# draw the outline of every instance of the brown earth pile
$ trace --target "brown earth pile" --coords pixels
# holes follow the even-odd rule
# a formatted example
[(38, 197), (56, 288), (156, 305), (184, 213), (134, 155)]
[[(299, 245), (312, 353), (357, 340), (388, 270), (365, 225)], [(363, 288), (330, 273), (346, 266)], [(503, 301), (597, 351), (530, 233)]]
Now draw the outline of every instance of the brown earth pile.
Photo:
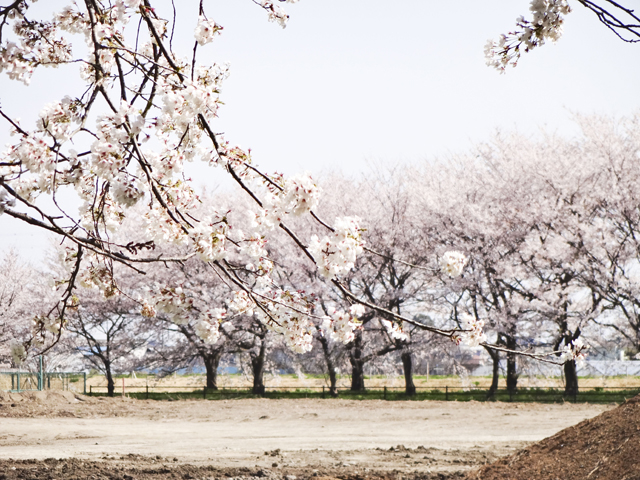
[(522, 450), (515, 454), (468, 473), (464, 480), (640, 480), (640, 396), (636, 396), (614, 409), (559, 432), (555, 435)]
[(125, 397), (91, 397), (78, 394), (69, 391), (46, 390), (42, 391), (30, 391), (18, 393), (4, 392), (0, 391), (0, 417), (17, 418), (29, 418), (42, 417), (46, 418), (65, 417), (87, 418), (96, 417), (113, 417), (134, 415), (139, 413), (139, 405), (145, 402)]

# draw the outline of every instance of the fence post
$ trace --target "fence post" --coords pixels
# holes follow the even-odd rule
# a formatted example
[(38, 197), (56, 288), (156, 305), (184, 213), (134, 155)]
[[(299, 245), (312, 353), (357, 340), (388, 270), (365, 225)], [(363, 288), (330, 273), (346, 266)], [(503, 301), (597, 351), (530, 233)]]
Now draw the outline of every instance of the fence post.
[(446, 386), (445, 389), (446, 395), (445, 399), (448, 401), (449, 400), (448, 391), (448, 386)]
[(146, 398), (148, 401), (149, 397), (149, 387), (147, 383), (146, 385)]
[(324, 400), (325, 396), (325, 386), (322, 386), (322, 397)]
[(387, 388), (388, 387), (384, 386), (384, 390), (383, 397), (384, 395), (384, 400), (387, 400)]
[(17, 375), (17, 391), (19, 394), (20, 390), (20, 373), (18, 370)]
[(84, 376), (83, 385), (83, 394), (86, 395), (86, 372), (83, 372), (83, 378)]
[(92, 385), (90, 385), (90, 396), (92, 396)]

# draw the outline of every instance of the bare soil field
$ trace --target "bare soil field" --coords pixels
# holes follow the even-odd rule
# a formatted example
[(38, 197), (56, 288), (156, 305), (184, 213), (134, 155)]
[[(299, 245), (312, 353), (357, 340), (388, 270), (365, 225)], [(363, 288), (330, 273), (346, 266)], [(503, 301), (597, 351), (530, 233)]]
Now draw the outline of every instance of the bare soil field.
[(464, 402), (412, 402), (350, 401), (337, 399), (189, 401), (160, 402), (122, 398), (86, 397), (68, 392), (41, 392), (14, 394), (0, 392), (0, 479), (97, 478), (119, 479), (220, 478), (265, 478), (291, 480), (313, 477), (330, 477), (351, 480), (385, 478), (458, 479), (471, 469), (492, 462), (552, 435), (565, 428), (609, 410), (612, 406), (576, 404), (553, 405)]

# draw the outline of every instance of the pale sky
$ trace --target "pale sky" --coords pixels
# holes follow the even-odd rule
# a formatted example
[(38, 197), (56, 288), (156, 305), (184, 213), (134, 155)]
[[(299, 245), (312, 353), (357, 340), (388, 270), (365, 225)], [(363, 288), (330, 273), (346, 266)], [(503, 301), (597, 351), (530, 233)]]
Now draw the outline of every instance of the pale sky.
[[(223, 34), (201, 51), (200, 62), (231, 62), (231, 74), (222, 91), (223, 106), (216, 127), (230, 142), (252, 149), (254, 161), (266, 171), (320, 173), (338, 169), (353, 176), (367, 170), (369, 162), (417, 162), (469, 149), (472, 144), (488, 139), (497, 129), (535, 135), (542, 128), (569, 136), (575, 132), (571, 113), (591, 113), (622, 116), (640, 111), (640, 45), (624, 44), (596, 20), (594, 15), (573, 1), (574, 12), (566, 17), (564, 35), (556, 45), (550, 44), (524, 55), (517, 67), (502, 75), (486, 66), (483, 51), (486, 41), (514, 28), (517, 15), (528, 15), (529, 0), (460, 0), (453, 3), (429, 0), (302, 0), (296, 5), (282, 4), (292, 16), (286, 29), (267, 21), (265, 12), (248, 0), (205, 0), (206, 14), (224, 26)], [(37, 70), (29, 89), (0, 74), (0, 102), (6, 112), (20, 115), (24, 126), (31, 127), (40, 107), (67, 94), (78, 95), (72, 79), (57, 70)], [(0, 216), (0, 248), (3, 252), (12, 244), (37, 263), (48, 246), (42, 235), (5, 216)], [(185, 52), (192, 49), (197, 1), (183, 0), (178, 3), (188, 19), (177, 34), (175, 44)], [(192, 174), (197, 185), (214, 185), (219, 173), (197, 168)], [(0, 145), (9, 141), (4, 124), (0, 123)]]

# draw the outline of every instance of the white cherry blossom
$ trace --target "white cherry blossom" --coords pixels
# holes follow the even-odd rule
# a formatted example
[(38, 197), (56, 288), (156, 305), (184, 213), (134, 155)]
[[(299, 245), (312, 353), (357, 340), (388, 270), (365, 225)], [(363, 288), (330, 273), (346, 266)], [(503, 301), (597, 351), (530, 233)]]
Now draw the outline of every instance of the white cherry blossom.
[(207, 20), (204, 16), (200, 15), (198, 19), (198, 23), (194, 33), (195, 38), (199, 45), (204, 45), (212, 42), (215, 36), (220, 34), (222, 27), (212, 20)]
[(219, 327), (226, 313), (225, 309), (215, 308), (207, 309), (200, 314), (199, 320), (195, 327), (196, 334), (207, 344), (215, 344), (220, 337)]
[(336, 219), (333, 233), (320, 239), (315, 235), (311, 237), (309, 248), (315, 259), (321, 275), (329, 279), (335, 278), (336, 276), (349, 271), (354, 267), (357, 257), (363, 251), (364, 241), (361, 234), (364, 230), (359, 225), (360, 220), (356, 217), (344, 217)]
[(489, 40), (485, 47), (485, 55), (487, 64), (503, 72), (508, 65), (515, 66), (520, 58), (522, 52), (527, 52), (536, 47), (544, 45), (547, 40), (555, 42), (561, 37), (564, 18), (571, 10), (567, 0), (531, 0), (530, 8), (532, 19), (526, 19), (522, 16), (518, 17), (516, 21), (518, 29), (506, 35), (501, 35), (497, 41)]
[(584, 343), (581, 338), (577, 338), (567, 345), (564, 345), (561, 352), (560, 359), (563, 362), (571, 361), (575, 361), (579, 366), (584, 364), (586, 360), (586, 354), (588, 347)]
[(460, 252), (456, 251), (449, 251), (444, 254), (440, 260), (441, 269), (443, 272), (451, 277), (456, 277), (460, 276), (463, 272), (468, 260), (464, 254)]

